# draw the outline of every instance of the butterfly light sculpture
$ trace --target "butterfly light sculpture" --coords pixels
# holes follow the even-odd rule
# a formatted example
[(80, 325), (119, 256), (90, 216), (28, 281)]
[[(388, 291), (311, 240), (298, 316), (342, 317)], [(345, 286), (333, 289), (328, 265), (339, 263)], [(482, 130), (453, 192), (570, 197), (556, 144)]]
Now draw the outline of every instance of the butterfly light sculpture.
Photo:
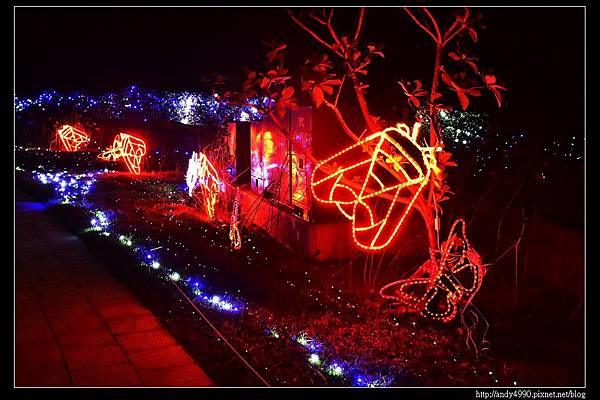
[(441, 246), (440, 251), (426, 262), (409, 278), (396, 281), (385, 286), (380, 289), (380, 295), (385, 298), (395, 300), (426, 317), (447, 322), (451, 320), (456, 316), (459, 306), (468, 304), (480, 288), (487, 269), (481, 263), (481, 259), (479, 255), (470, 245), (466, 236), (464, 220), (458, 219), (454, 223), (450, 231), (448, 238)]
[(139, 175), (141, 171), (141, 163), (143, 156), (145, 156), (147, 149), (145, 141), (143, 139), (124, 133), (119, 133), (115, 138), (112, 145), (97, 157), (109, 161), (114, 161), (121, 158), (130, 172)]
[(404, 123), (372, 134), (317, 164), (311, 178), (311, 189), (314, 197), (317, 201), (327, 204), (335, 204), (341, 213), (352, 222), (352, 236), (358, 246), (366, 250), (380, 250), (388, 246), (396, 236), (400, 228), (412, 209), (420, 193), (430, 180), (432, 172), (438, 171), (435, 155), (436, 148), (421, 146), (417, 141), (421, 124), (415, 123), (412, 130)]

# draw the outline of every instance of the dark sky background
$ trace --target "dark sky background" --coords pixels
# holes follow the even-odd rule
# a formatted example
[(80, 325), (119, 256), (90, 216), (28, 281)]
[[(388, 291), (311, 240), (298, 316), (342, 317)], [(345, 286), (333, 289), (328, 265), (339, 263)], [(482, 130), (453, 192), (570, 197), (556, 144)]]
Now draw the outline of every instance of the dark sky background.
[[(202, 77), (214, 72), (229, 74), (238, 73), (243, 66), (262, 67), (266, 48), (261, 41), (278, 40), (288, 43), (290, 64), (301, 60), (322, 48), (292, 22), (283, 8), (16, 8), (16, 95), (32, 95), (46, 89), (65, 91), (82, 89), (93, 92), (118, 90), (132, 83), (155, 89), (203, 90)], [(510, 89), (499, 116), (511, 130), (528, 129), (538, 133), (552, 135), (568, 130), (568, 135), (583, 135), (583, 68), (584, 8), (479, 8), (486, 29), (480, 31), (479, 43), (473, 48), (483, 70), (492, 68), (501, 82)], [(365, 40), (384, 44), (385, 59), (376, 59), (368, 78), (370, 99), (387, 107), (396, 102), (406, 102), (396, 81), (402, 78), (430, 80), (433, 62), (433, 45), (425, 33), (415, 26), (400, 8), (368, 8), (364, 33)], [(343, 23), (355, 21), (357, 9), (338, 9), (334, 23), (351, 33), (354, 27)], [(488, 100), (481, 101), (478, 108), (495, 113), (492, 94), (486, 94)], [(448, 14), (449, 9), (432, 9), (436, 15)]]

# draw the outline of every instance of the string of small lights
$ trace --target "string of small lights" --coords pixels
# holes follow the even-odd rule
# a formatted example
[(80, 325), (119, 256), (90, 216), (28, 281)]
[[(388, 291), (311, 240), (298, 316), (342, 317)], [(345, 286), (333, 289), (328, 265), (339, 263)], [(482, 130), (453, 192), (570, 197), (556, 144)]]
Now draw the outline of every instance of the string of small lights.
[[(85, 232), (93, 232), (114, 240), (121, 245), (131, 250), (142, 267), (155, 272), (158, 278), (175, 283), (200, 305), (222, 312), (238, 314), (247, 309), (247, 305), (239, 297), (212, 291), (207, 283), (196, 277), (189, 276), (163, 263), (158, 255), (157, 250), (163, 250), (164, 244), (152, 243), (151, 239), (138, 238), (135, 234), (118, 231), (115, 213), (98, 209), (86, 199), (100, 175), (113, 171), (100, 170), (77, 174), (65, 171), (51, 172), (42, 172), (33, 170), (33, 178), (44, 185), (50, 185), (62, 204), (70, 204), (88, 212), (90, 220)], [(306, 353), (307, 364), (312, 368), (327, 375), (336, 382), (346, 383), (354, 386), (375, 387), (390, 386), (394, 380), (393, 376), (380, 373), (369, 374), (352, 366), (350, 362), (344, 362), (333, 356), (331, 350), (323, 343), (301, 331), (297, 334), (287, 335), (280, 334), (275, 326), (264, 329), (266, 334), (278, 339), (282, 338), (301, 347)]]
[[(430, 147), (422, 147), (417, 142), (421, 124), (416, 122), (411, 132), (407, 125), (401, 124), (377, 132), (321, 161), (316, 166), (310, 182), (313, 196), (317, 201), (327, 204), (335, 204), (342, 214), (352, 222), (352, 233), (354, 241), (359, 247), (368, 250), (380, 250), (388, 246), (395, 237), (422, 190), (429, 183), (432, 171), (438, 171), (434, 153), (437, 149)], [(383, 182), (385, 170), (378, 173), (375, 169), (380, 158), (392, 166), (399, 176), (390, 185)], [(381, 199), (383, 193), (392, 196), (385, 213), (378, 216), (373, 202)], [(360, 190), (356, 190), (345, 184), (340, 183), (342, 178), (363, 173), (358, 182)], [(412, 187), (413, 193), (405, 207), (398, 207), (400, 195), (403, 189)], [(349, 153), (360, 151), (367, 146), (372, 147), (371, 151), (360, 159), (347, 161)], [(324, 169), (335, 162), (338, 168), (330, 173)], [(410, 154), (416, 152), (422, 157), (415, 160)]]
[[(89, 117), (100, 119), (135, 119), (147, 122), (162, 118), (190, 125), (220, 125), (228, 121), (260, 120), (263, 116), (254, 105), (242, 106), (218, 100), (213, 96), (205, 93), (183, 92), (162, 92), (144, 89), (132, 84), (119, 93), (109, 93), (94, 95), (78, 92), (63, 94), (53, 90), (47, 90), (34, 97), (14, 97), (14, 105), (17, 119), (27, 112), (47, 112), (71, 110), (77, 111)], [(249, 103), (259, 105), (260, 99), (252, 99)]]
[[(512, 155), (514, 151), (524, 144), (527, 138), (527, 133), (521, 130), (511, 133), (501, 132), (489, 126), (489, 115), (474, 111), (450, 110), (440, 110), (437, 115), (445, 148), (454, 154), (456, 159), (460, 159), (462, 155), (471, 152), (475, 152), (474, 171), (476, 175), (481, 175), (486, 173), (494, 167), (498, 167), (505, 170), (509, 170), (514, 162)], [(543, 138), (542, 150), (547, 158), (559, 163), (566, 161), (578, 161), (583, 159), (584, 138), (580, 136), (558, 137), (549, 135)], [(423, 136), (427, 135), (429, 125), (426, 110), (419, 110), (416, 117), (423, 122)]]

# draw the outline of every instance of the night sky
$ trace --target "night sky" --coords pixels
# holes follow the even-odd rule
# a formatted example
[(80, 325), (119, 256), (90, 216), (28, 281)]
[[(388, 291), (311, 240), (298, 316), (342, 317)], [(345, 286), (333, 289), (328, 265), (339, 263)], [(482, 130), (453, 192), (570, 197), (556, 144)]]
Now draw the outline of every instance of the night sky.
[[(290, 63), (301, 62), (305, 57), (322, 49), (292, 22), (283, 8), (17, 8), (16, 16), (16, 95), (33, 95), (45, 89), (68, 91), (83, 89), (92, 92), (120, 89), (132, 83), (155, 89), (202, 90), (206, 88), (201, 78), (212, 73), (236, 74), (245, 66), (261, 69), (266, 49), (262, 41), (276, 40), (288, 43)], [(503, 108), (498, 115), (510, 122), (503, 124), (513, 131), (522, 127), (541, 134), (555, 134), (569, 130), (568, 135), (583, 135), (583, 106), (584, 8), (480, 8), (485, 28), (473, 50), (484, 70), (493, 69), (501, 83), (509, 88)], [(433, 45), (425, 33), (415, 26), (400, 8), (368, 8), (364, 30), (365, 40), (384, 44), (385, 59), (374, 61), (367, 80), (371, 85), (368, 96), (377, 105), (383, 97), (389, 103), (406, 101), (397, 82), (400, 78), (430, 80), (433, 61)], [(357, 14), (356, 8), (338, 9), (334, 23), (350, 33), (354, 28), (352, 23)], [(489, 101), (481, 103), (484, 111), (496, 112), (491, 94), (486, 94)], [(449, 9), (433, 9), (436, 15), (447, 14)]]

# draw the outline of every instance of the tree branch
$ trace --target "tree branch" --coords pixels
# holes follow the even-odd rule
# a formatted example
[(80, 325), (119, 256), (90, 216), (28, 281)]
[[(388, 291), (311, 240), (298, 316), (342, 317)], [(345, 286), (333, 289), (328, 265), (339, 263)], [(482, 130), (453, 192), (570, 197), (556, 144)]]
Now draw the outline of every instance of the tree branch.
[(446, 40), (451, 33), (456, 27), (458, 24), (458, 18), (456, 18), (452, 25), (450, 27), (445, 33), (443, 37), (444, 40)]
[(358, 136), (349, 128), (337, 106), (331, 103), (324, 99), (323, 104), (332, 110), (337, 119), (345, 133), (353, 139), (353, 140), (358, 141), (360, 140)]
[(333, 106), (337, 107), (338, 103), (342, 90), (344, 84), (347, 77), (346, 73), (343, 77), (337, 93)]
[(309, 13), (308, 16), (322, 25), (327, 25), (327, 22), (313, 14), (314, 13)]
[(307, 26), (303, 23), (288, 9), (287, 11), (290, 16), (295, 23), (304, 30), (312, 36), (320, 43), (339, 56), (343, 58), (343, 57), (342, 53), (337, 50), (330, 44), (323, 39)]
[[(378, 132), (379, 128), (374, 122), (367, 105), (366, 100), (361, 90), (360, 86), (361, 86), (357, 76), (352, 70), (350, 76), (353, 82), (353, 84), (357, 98), (358, 103), (368, 128), (371, 133)], [(347, 67), (350, 69), (350, 66)]]
[(365, 11), (365, 7), (361, 7), (360, 12), (359, 19), (357, 24), (357, 28), (354, 36), (354, 40), (355, 42), (357, 41), (361, 31), (363, 23)]
[(416, 24), (420, 27), (431, 36), (433, 40), (437, 43), (438, 40), (437, 39), (434, 34), (417, 19), (412, 13), (409, 9), (408, 7), (403, 7), (404, 11), (414, 20)]
[(337, 44), (341, 46), (342, 44), (334, 30), (332, 25), (331, 22), (333, 15), (333, 8), (327, 23), (327, 27), (332, 37), (336, 43)]
[(523, 217), (521, 230), (518, 239), (511, 245), (499, 256), (494, 260), (494, 265), (509, 253), (511, 249), (516, 248), (520, 243), (522, 239), (525, 230), (526, 224), (525, 212), (522, 208), (522, 211)]
[(423, 7), (424, 12), (426, 13), (432, 22), (436, 32), (437, 38), (436, 42), (442, 42), (442, 36), (438, 25), (437, 22), (433, 16), (430, 12), (426, 7)]
[(464, 30), (466, 26), (464, 25), (463, 25), (453, 33), (446, 39), (443, 41), (442, 46), (443, 47), (449, 43), (457, 34)]

